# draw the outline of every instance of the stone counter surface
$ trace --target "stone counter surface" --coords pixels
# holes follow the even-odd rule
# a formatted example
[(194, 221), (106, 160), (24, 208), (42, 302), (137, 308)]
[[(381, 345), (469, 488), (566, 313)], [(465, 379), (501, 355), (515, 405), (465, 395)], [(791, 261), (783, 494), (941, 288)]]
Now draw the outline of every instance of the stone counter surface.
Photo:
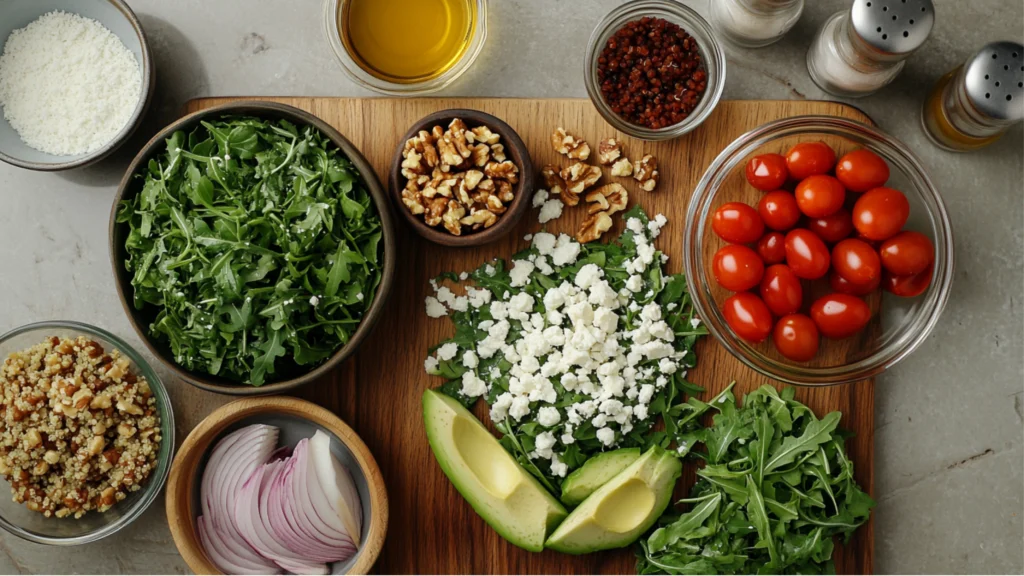
[[(1024, 183), (1024, 137), (1019, 126), (991, 148), (968, 156), (942, 152), (928, 142), (918, 122), (921, 103), (934, 82), (989, 40), (1024, 38), (1024, 7), (1019, 0), (935, 0), (938, 22), (931, 38), (891, 87), (853, 103), (916, 151), (943, 193), (955, 229), (957, 266), (951, 301), (934, 333), (913, 356), (878, 379), (876, 413), (876, 571), (880, 573), (1024, 573), (1024, 318)], [(105, 327), (141, 347), (118, 302), (107, 256), (107, 221), (116, 186), (133, 154), (157, 129), (177, 117), (187, 99), (214, 95), (373, 96), (346, 79), (322, 32), (322, 0), (129, 0), (149, 35), (158, 74), (155, 102), (140, 132), (113, 157), (95, 167), (69, 173), (43, 174), (0, 165), (0, 332), (45, 319), (74, 319)], [(617, 0), (491, 0), (488, 43), (475, 66), (441, 95), (505, 97), (585, 97), (581, 62), (591, 30)], [(0, 573), (187, 573), (166, 526), (161, 498), (132, 528), (102, 542), (71, 549), (49, 548), (0, 534)], [(832, 99), (812, 83), (804, 65), (807, 46), (820, 23), (850, 0), (809, 0), (800, 22), (781, 43), (765, 49), (732, 52), (728, 61), (727, 99)], [(210, 410), (228, 398), (187, 390)], [(208, 411), (178, 416), (178, 429), (195, 424)], [(181, 398), (188, 386), (167, 376), (172, 397)], [(709, 0), (686, 1), (705, 14)]]

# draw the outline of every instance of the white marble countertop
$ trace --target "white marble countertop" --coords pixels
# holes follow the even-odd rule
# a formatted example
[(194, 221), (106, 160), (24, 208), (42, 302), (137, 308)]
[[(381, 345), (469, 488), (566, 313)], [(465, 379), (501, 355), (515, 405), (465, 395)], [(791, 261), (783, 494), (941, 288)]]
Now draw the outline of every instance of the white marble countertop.
[[(957, 266), (951, 301), (934, 333), (914, 355), (878, 379), (876, 411), (876, 572), (1024, 573), (1024, 312), (1021, 289), (1024, 284), (1024, 147), (1020, 125), (988, 150), (967, 156), (941, 152), (928, 142), (918, 122), (921, 103), (933, 82), (989, 40), (1023, 38), (1024, 7), (1019, 0), (936, 0), (937, 25), (924, 49), (914, 55), (896, 83), (873, 96), (852, 103), (917, 152), (944, 195), (955, 229)], [(156, 99), (142, 129), (117, 155), (93, 168), (58, 174), (35, 173), (0, 164), (0, 331), (44, 319), (73, 319), (100, 325), (139, 345), (118, 302), (107, 257), (107, 220), (116, 185), (138, 145), (178, 115), (189, 98), (217, 95), (371, 96), (345, 78), (322, 33), (320, 0), (129, 0), (149, 35), (158, 74)], [(618, 0), (491, 0), (489, 41), (476, 65), (443, 96), (585, 97), (580, 61), (592, 28)], [(44, 547), (0, 534), (0, 573), (187, 573), (169, 535), (161, 499), (130, 529), (99, 543), (71, 549)], [(847, 0), (811, 0), (795, 29), (775, 47), (731, 54), (725, 99), (831, 99), (808, 78), (803, 58), (815, 29), (831, 14), (849, 4)], [(226, 399), (204, 394), (203, 402), (212, 408)], [(180, 395), (185, 384), (171, 381), (172, 395)], [(708, 0), (686, 2), (705, 12)]]

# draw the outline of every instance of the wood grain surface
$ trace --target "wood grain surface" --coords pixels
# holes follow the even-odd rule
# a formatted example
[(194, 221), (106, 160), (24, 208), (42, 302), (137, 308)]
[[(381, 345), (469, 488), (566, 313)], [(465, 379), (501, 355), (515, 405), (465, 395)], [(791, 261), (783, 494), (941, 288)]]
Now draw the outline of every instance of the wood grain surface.
[[(526, 245), (523, 235), (540, 230), (535, 211), (527, 215), (512, 234), (490, 245), (458, 249), (431, 244), (412, 233), (400, 219), (396, 281), (386, 312), (358, 352), (329, 377), (300, 390), (297, 394), (333, 411), (354, 428), (370, 448), (380, 466), (389, 494), (391, 519), (385, 544), (375, 569), (378, 573), (520, 573), (578, 574), (583, 573), (634, 573), (633, 548), (574, 557), (549, 551), (535, 555), (506, 543), (473, 512), (437, 466), (426, 440), (421, 412), (422, 390), (439, 385), (441, 379), (425, 375), (423, 361), (429, 347), (455, 332), (448, 319), (429, 319), (424, 312), (424, 299), (430, 291), (428, 280), (441, 272), (471, 270), (487, 259), (509, 256)], [(553, 129), (559, 125), (595, 144), (602, 138), (619, 137), (630, 159), (649, 152), (659, 159), (661, 182), (655, 193), (639, 192), (629, 180), (631, 203), (640, 202), (649, 213), (664, 213), (670, 221), (656, 244), (670, 256), (669, 273), (680, 272), (684, 215), (693, 188), (718, 152), (743, 133), (769, 121), (801, 114), (824, 114), (871, 121), (858, 110), (838, 103), (791, 101), (724, 101), (703, 125), (688, 135), (670, 142), (647, 143), (627, 138), (606, 124), (588, 100), (272, 98), (313, 113), (335, 127), (360, 148), (383, 181), (402, 134), (423, 115), (449, 108), (475, 108), (499, 117), (515, 128), (528, 146), (536, 167), (559, 161), (548, 140)], [(796, 396), (821, 415), (839, 409), (843, 414), (841, 426), (857, 434), (847, 443), (859, 483), (873, 494), (873, 381), (829, 388), (800, 388)], [(690, 372), (689, 379), (705, 387), (711, 396), (734, 379), (738, 396), (769, 381), (748, 369), (708, 336), (697, 347), (698, 366)], [(871, 573), (873, 553), (873, 526), (871, 521), (834, 555), (839, 573)], [(228, 400), (182, 385), (173, 394), (182, 431), (187, 432), (214, 406)], [(548, 230), (574, 232), (582, 219), (583, 207), (576, 207), (548, 226)], [(191, 101), (189, 112), (233, 99), (220, 98)], [(688, 465), (677, 493), (682, 494), (693, 481), (694, 470)], [(853, 350), (827, 349), (828, 354), (839, 358)], [(481, 402), (475, 412), (486, 421), (486, 412)], [(613, 235), (623, 227), (618, 220)]]

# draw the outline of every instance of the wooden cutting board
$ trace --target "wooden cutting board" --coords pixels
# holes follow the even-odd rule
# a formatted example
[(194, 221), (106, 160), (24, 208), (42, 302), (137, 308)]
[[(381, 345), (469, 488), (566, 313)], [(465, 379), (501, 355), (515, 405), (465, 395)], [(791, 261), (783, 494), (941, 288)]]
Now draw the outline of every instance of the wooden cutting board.
[[(507, 258), (526, 245), (523, 236), (540, 229), (535, 210), (523, 218), (514, 234), (487, 246), (457, 250), (431, 244), (415, 235), (401, 219), (396, 220), (399, 258), (389, 307), (358, 352), (329, 377), (296, 393), (334, 411), (357, 431), (376, 457), (386, 482), (391, 514), (389, 532), (375, 571), (386, 574), (431, 573), (549, 573), (634, 573), (634, 548), (575, 557), (548, 551), (538, 554), (526, 552), (505, 542), (479, 518), (449, 482), (433, 458), (425, 436), (421, 408), (422, 390), (439, 385), (441, 379), (424, 374), (423, 363), (428, 348), (455, 332), (448, 319), (430, 319), (424, 313), (424, 298), (431, 291), (427, 281), (444, 271), (474, 270), (481, 262), (496, 257)], [(389, 164), (401, 137), (411, 124), (431, 112), (451, 108), (473, 108), (493, 114), (509, 123), (528, 145), (536, 167), (559, 161), (550, 144), (550, 134), (558, 125), (586, 139), (595, 148), (600, 139), (613, 136), (621, 140), (630, 159), (649, 152), (658, 158), (662, 181), (654, 193), (639, 192), (629, 180), (631, 204), (639, 201), (649, 214), (664, 213), (670, 221), (656, 244), (670, 256), (669, 273), (680, 272), (684, 216), (693, 188), (716, 155), (739, 135), (771, 120), (806, 114), (825, 114), (871, 122), (861, 111), (839, 103), (792, 101), (724, 101), (702, 126), (685, 137), (670, 142), (644, 143), (615, 132), (600, 116), (588, 100), (474, 99), (386, 99), (270, 98), (312, 112), (339, 130), (362, 151), (385, 185)], [(841, 426), (857, 434), (847, 443), (860, 485), (873, 494), (873, 380), (823, 389), (800, 388), (796, 396), (820, 415), (839, 409), (843, 414)], [(712, 395), (735, 379), (737, 397), (767, 381), (740, 363), (709, 336), (697, 345), (697, 367), (688, 376)], [(873, 525), (869, 522), (835, 556), (839, 573), (871, 573), (873, 557)], [(181, 401), (175, 411), (188, 414), (210, 402), (206, 393), (190, 389), (176, 395)], [(549, 230), (575, 232), (584, 211), (581, 205), (548, 226)], [(192, 100), (187, 108), (191, 112), (239, 98)], [(695, 477), (691, 466), (687, 467), (678, 494), (684, 493)], [(204, 414), (193, 414), (183, 432), (189, 430)], [(607, 237), (616, 237), (622, 225), (620, 220)], [(480, 403), (476, 413), (485, 420), (486, 411)], [(829, 349), (828, 354), (845, 354), (845, 350)]]

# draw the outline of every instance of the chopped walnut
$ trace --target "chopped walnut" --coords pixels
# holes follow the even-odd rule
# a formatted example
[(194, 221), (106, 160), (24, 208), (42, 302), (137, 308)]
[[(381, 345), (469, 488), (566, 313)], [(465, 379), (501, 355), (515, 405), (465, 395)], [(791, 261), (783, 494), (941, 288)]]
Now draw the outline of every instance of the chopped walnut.
[(598, 162), (602, 165), (609, 166), (619, 159), (622, 153), (620, 143), (613, 138), (608, 138), (601, 141), (598, 148)]
[(442, 217), (444, 227), (452, 234), (456, 236), (461, 235), (461, 226), (460, 221), (466, 213), (466, 209), (463, 205), (454, 200), (447, 201), (447, 207)]
[(610, 183), (595, 189), (588, 193), (585, 198), (587, 202), (592, 204), (588, 207), (588, 213), (591, 214), (602, 211), (606, 213), (610, 216), (616, 212), (625, 210), (628, 200), (628, 192), (623, 186), (617, 183)]
[(600, 167), (580, 163), (576, 163), (562, 169), (560, 176), (566, 181), (567, 185), (566, 191), (577, 195), (582, 193), (588, 188), (594, 185), (601, 177), (602, 173)]
[(613, 164), (610, 171), (612, 176), (623, 177), (628, 177), (632, 175), (633, 171), (633, 163), (627, 158), (621, 158)]
[(508, 159), (499, 135), (486, 126), (468, 127), (462, 119), (455, 118), (446, 129), (434, 125), (430, 131), (422, 130), (405, 142), (400, 173), (408, 180), (401, 194), (403, 203), (413, 215), (422, 215), (427, 226), (443, 225), (452, 235), (462, 235), (463, 219), (474, 218), (469, 225), (475, 230), (492, 226), (515, 198), (514, 186), (519, 180), (519, 167)]
[(657, 167), (657, 161), (655, 157), (647, 153), (639, 160), (634, 163), (633, 170), (634, 171), (633, 178), (639, 182), (641, 189), (649, 192), (654, 190), (657, 185), (660, 176)]
[(552, 134), (551, 139), (552, 145), (555, 151), (568, 157), (575, 160), (586, 160), (590, 157), (591, 150), (588, 144), (584, 141), (571, 134), (567, 133), (562, 127), (558, 127)]
[(461, 225), (472, 226), (475, 231), (475, 229), (491, 227), (497, 220), (497, 215), (488, 210), (484, 209), (482, 210), (478, 210), (469, 215), (462, 218), (461, 221)]
[(588, 217), (582, 224), (580, 229), (576, 236), (576, 240), (581, 243), (586, 243), (594, 241), (598, 239), (611, 228), (613, 223), (611, 217), (604, 212), (596, 212)]
[(561, 195), (562, 193), (567, 187), (565, 180), (560, 174), (560, 170), (557, 166), (547, 165), (543, 167), (541, 174), (545, 183), (545, 188), (549, 191), (551, 195)]

